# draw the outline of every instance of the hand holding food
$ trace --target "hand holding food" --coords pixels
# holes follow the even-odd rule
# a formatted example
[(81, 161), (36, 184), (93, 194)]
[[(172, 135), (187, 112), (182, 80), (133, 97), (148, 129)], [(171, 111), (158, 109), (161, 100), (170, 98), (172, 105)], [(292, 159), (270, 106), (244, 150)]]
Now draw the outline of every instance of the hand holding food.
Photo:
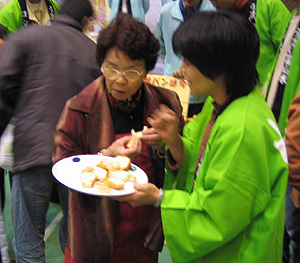
[(143, 132), (142, 142), (160, 151), (164, 151), (165, 142), (164, 141), (160, 135), (157, 132), (154, 128), (148, 128), (147, 130)]
[(138, 156), (141, 152), (142, 148), (142, 144), (141, 140), (136, 141), (133, 145), (133, 146), (129, 148), (126, 146), (129, 141), (132, 137), (131, 135), (126, 135), (116, 140), (107, 148), (103, 150), (102, 151), (102, 155), (105, 156), (115, 156), (120, 155), (127, 156), (132, 159)]
[(130, 140), (129, 141), (126, 146), (127, 148), (131, 148), (134, 144), (136, 141), (137, 140), (141, 139), (143, 134), (143, 132), (144, 131), (148, 129), (147, 126), (145, 126), (143, 127), (143, 131), (138, 131), (137, 133), (134, 129), (131, 130), (131, 134), (132, 136)]

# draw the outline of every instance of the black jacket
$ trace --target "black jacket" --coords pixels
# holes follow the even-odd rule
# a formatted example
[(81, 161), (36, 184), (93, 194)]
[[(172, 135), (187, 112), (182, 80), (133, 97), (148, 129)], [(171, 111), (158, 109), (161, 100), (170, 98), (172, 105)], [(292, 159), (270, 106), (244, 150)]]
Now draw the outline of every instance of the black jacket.
[(54, 128), (66, 101), (99, 76), (101, 72), (96, 60), (96, 44), (82, 33), (82, 27), (77, 21), (70, 17), (62, 15), (50, 26), (36, 27), (30, 27), (12, 35), (5, 46), (0, 58), (0, 95), (2, 100), (6, 105), (5, 109), (12, 109), (17, 120), (15, 129), (14, 152), (15, 163), (14, 172), (41, 165), (51, 165), (51, 158)]

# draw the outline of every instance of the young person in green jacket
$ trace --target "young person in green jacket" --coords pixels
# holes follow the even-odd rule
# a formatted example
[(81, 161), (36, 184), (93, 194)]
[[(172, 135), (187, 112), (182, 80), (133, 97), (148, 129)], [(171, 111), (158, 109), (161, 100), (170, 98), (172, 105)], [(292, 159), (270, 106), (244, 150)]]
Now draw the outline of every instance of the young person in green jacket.
[[(270, 79), (268, 83), (266, 99), (269, 106), (272, 110), (281, 132), (283, 136), (285, 136), (287, 124), (288, 124), (288, 110), (292, 101), (300, 90), (300, 39), (299, 35), (300, 31), (300, 0), (296, 0), (297, 9), (294, 10), (285, 34), (282, 39), (280, 49), (277, 55), (274, 67), (270, 75)], [(299, 262), (300, 250), (300, 230), (299, 225), (300, 209), (295, 207), (292, 201), (291, 196), (293, 187), (289, 184), (287, 189), (286, 198), (286, 229), (284, 243), (284, 255), (283, 262)], [(293, 248), (290, 256), (290, 241), (293, 240)]]
[[(185, 78), (189, 82), (192, 95), (208, 95), (202, 111), (197, 118), (185, 125), (183, 137), (177, 132), (178, 120), (173, 112), (163, 105), (147, 120), (156, 130), (159, 136), (166, 142), (167, 172), (165, 179), (164, 191), (149, 183), (144, 185), (134, 184), (138, 193), (117, 200), (128, 201), (134, 206), (145, 204), (160, 205), (164, 234), (173, 262), (238, 263), (260, 262), (269, 263), (280, 263), (282, 259), (282, 250), (284, 223), (284, 198), (287, 182), (288, 170), (286, 148), (272, 113), (256, 86), (258, 77), (256, 63), (259, 53), (259, 37), (254, 27), (245, 18), (226, 10), (214, 12), (204, 12), (195, 15), (182, 24), (173, 36), (174, 51), (184, 59), (181, 68)], [(144, 134), (141, 139), (150, 139)]]
[(49, 20), (54, 20), (60, 8), (60, 4), (53, 0), (13, 0), (3, 7), (3, 8), (0, 12), (0, 23), (7, 28), (8, 32), (12, 33), (20, 29), (28, 27), (30, 25), (36, 24), (41, 25), (46, 25)]
[(213, 1), (217, 8), (232, 9), (244, 16), (255, 25), (260, 38), (260, 54), (257, 63), (257, 68), (259, 75), (258, 87), (262, 88), (266, 83), (268, 75), (272, 68), (276, 59), (276, 55), (280, 45), (291, 15), (287, 8), (281, 0), (213, 0)]

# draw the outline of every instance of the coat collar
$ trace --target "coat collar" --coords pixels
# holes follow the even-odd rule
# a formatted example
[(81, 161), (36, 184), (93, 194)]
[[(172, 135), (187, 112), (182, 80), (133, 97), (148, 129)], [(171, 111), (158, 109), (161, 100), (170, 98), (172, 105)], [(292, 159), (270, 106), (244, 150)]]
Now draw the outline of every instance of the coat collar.
[(81, 23), (78, 22), (78, 21), (71, 17), (67, 15), (62, 14), (60, 15), (59, 15), (57, 19), (52, 21), (52, 24), (58, 23), (62, 23), (70, 26), (73, 27), (78, 30), (82, 32), (83, 30)]

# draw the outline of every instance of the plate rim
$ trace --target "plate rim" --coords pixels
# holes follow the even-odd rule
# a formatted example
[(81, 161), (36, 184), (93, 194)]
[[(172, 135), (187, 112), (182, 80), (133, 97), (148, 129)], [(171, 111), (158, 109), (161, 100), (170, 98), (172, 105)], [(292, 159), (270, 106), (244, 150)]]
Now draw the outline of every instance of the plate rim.
[[(129, 192), (121, 193), (115, 192), (117, 191), (121, 191), (125, 189), (120, 190), (112, 189), (114, 194), (110, 193), (107, 193), (95, 192), (96, 193), (84, 191), (84, 189), (96, 189), (94, 188), (86, 188), (82, 187), (82, 190), (78, 189), (75, 187), (69, 186), (67, 182), (66, 182), (60, 179), (62, 178), (54, 174), (58, 171), (55, 172), (62, 163), (67, 161), (68, 160), (72, 160), (77, 157), (78, 158), (86, 158), (90, 157), (93, 158), (95, 157), (100, 158), (99, 160), (103, 158), (114, 158), (116, 157), (108, 156), (103, 156), (96, 154), (82, 154), (78, 155), (74, 155), (63, 158), (58, 161), (54, 164), (53, 164), (51, 169), (52, 175), (55, 179), (57, 181), (69, 189), (77, 192), (83, 194), (102, 197), (113, 197), (124, 196), (132, 194), (136, 192), (135, 188), (133, 190)], [(133, 167), (137, 170), (132, 172), (135, 172), (137, 171), (142, 174), (140, 175), (144, 177), (145, 183), (148, 183), (148, 177), (145, 171), (141, 168), (135, 164), (131, 163), (131, 167)], [(131, 182), (127, 182), (127, 184), (132, 184)]]

